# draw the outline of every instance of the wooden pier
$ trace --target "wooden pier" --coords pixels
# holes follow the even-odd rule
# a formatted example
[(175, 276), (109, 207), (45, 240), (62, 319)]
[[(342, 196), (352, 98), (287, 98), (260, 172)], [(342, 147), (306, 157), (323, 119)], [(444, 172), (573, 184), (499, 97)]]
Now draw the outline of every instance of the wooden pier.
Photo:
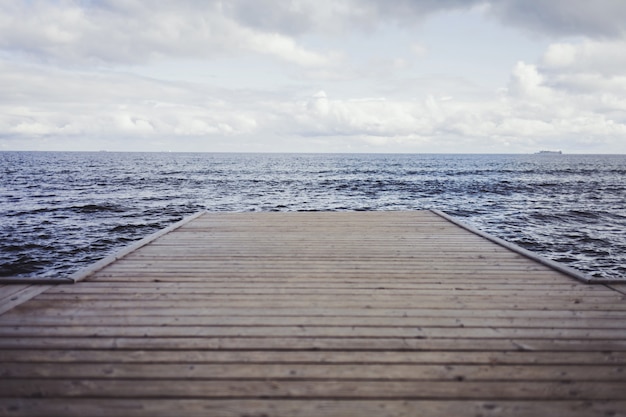
[(75, 277), (79, 282), (68, 285), (4, 285), (0, 290), (0, 416), (469, 416), (626, 416), (626, 287), (622, 284), (588, 284), (468, 230), (431, 211), (406, 212), (204, 213), (98, 264)]

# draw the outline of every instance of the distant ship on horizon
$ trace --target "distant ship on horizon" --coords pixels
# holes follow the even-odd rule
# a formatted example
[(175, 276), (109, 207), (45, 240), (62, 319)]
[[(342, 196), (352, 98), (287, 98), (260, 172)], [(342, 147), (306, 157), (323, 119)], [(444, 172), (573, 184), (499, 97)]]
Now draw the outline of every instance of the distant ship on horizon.
[(553, 151), (543, 150), (536, 153), (534, 154), (541, 155), (561, 155), (562, 153), (562, 151)]

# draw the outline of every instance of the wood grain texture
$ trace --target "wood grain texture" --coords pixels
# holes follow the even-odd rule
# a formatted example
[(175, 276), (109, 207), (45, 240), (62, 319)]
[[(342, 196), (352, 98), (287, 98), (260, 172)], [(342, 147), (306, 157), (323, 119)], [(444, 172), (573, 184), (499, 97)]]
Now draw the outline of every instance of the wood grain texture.
[(626, 416), (626, 295), (621, 284), (590, 286), (455, 225), (430, 211), (413, 212), (303, 213), (204, 213), (92, 270), (78, 284), (43, 288), (2, 286), (0, 292), (5, 311), (0, 317), (0, 415), (33, 416), (169, 415), (258, 416), (400, 416), (404, 415), (507, 416)]

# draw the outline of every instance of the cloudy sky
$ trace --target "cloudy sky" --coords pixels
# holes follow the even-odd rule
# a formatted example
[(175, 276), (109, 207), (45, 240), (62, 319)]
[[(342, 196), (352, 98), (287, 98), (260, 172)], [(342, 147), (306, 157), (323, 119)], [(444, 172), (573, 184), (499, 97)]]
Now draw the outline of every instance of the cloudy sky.
[(545, 149), (576, 153), (626, 153), (626, 0), (177, 0), (156, 2), (147, 0), (0, 0), (0, 150), (76, 150), (302, 152), (438, 152), (527, 153)]

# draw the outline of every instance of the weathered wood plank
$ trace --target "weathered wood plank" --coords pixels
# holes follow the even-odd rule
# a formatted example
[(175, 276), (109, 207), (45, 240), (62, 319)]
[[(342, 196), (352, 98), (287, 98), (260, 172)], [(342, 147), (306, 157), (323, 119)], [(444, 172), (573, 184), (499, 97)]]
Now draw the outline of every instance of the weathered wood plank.
[(526, 381), (515, 382), (497, 381), (382, 381), (363, 380), (355, 381), (262, 380), (175, 380), (155, 380), (148, 384), (134, 380), (76, 379), (72, 380), (30, 379), (19, 380), (1, 379), (0, 390), (5, 397), (15, 397), (38, 398), (45, 397), (138, 398), (230, 398), (253, 399), (263, 398), (360, 399), (446, 399), (459, 400), (466, 399), (483, 400), (495, 398), (501, 400), (606, 400), (622, 398), (626, 388), (626, 382), (603, 381), (599, 382), (558, 381), (554, 382), (534, 381), (530, 384)]
[(556, 287), (541, 289), (535, 287), (517, 287), (509, 288), (503, 284), (480, 285), (454, 284), (450, 283), (439, 288), (437, 284), (416, 284), (410, 281), (404, 284), (397, 282), (391, 285), (381, 285), (362, 283), (356, 284), (351, 288), (350, 283), (331, 282), (327, 283), (279, 281), (250, 282), (212, 281), (208, 284), (188, 282), (175, 283), (171, 282), (162, 283), (140, 282), (134, 283), (143, 285), (127, 285), (110, 282), (98, 282), (98, 284), (109, 284), (109, 286), (87, 287), (78, 287), (71, 289), (63, 289), (64, 286), (56, 286), (37, 299), (72, 296), (78, 298), (86, 296), (94, 297), (103, 296), (111, 297), (140, 296), (158, 295), (172, 297), (183, 297), (189, 294), (196, 296), (224, 294), (234, 295), (251, 294), (261, 295), (266, 294), (317, 295), (369, 295), (378, 294), (409, 297), (433, 295), (440, 296), (524, 297), (563, 298), (584, 296), (587, 300), (591, 298), (599, 301), (624, 300), (624, 296), (609, 289), (603, 289), (598, 286), (593, 286), (593, 290), (587, 291), (583, 288)]
[[(365, 283), (381, 283), (381, 275), (390, 280), (399, 281), (414, 282), (418, 280), (427, 279), (433, 281), (439, 280), (451, 283), (466, 283), (472, 280), (487, 283), (498, 277), (498, 283), (502, 284), (507, 283), (515, 284), (521, 280), (534, 280), (537, 286), (550, 281), (557, 282), (562, 281), (563, 277), (555, 277), (549, 274), (543, 277), (525, 272), (515, 273), (507, 273), (503, 280), (501, 273), (494, 271), (489, 273), (481, 272), (464, 271), (454, 274), (448, 272), (442, 273), (428, 272), (400, 273), (375, 273), (363, 271), (358, 274), (352, 273), (338, 273), (334, 275), (327, 273), (315, 273), (308, 271), (300, 271), (292, 273), (278, 273), (264, 274), (252, 271), (237, 271), (238, 278), (245, 280), (255, 280), (259, 282), (265, 282), (273, 280), (278, 280), (308, 282), (323, 279), (332, 282), (351, 280), (360, 280)], [(204, 282), (210, 279), (225, 279), (232, 278), (232, 273), (224, 272), (208, 274), (202, 271), (169, 271), (149, 271), (118, 274), (106, 272), (94, 274), (90, 279), (106, 280), (112, 282), (126, 283), (128, 280), (159, 283), (164, 282)]]
[(351, 351), (255, 350), (236, 351), (222, 350), (121, 350), (37, 349), (29, 347), (21, 350), (5, 349), (0, 352), (0, 359), (5, 363), (105, 363), (110, 365), (127, 363), (170, 364), (333, 364), (409, 364), (468, 365), (520, 365), (529, 366), (552, 365), (574, 365), (578, 366), (599, 365), (626, 366), (626, 351), (543, 351), (400, 351), (369, 350)]
[[(47, 303), (52, 302), (56, 308), (74, 308), (78, 307), (98, 309), (116, 309), (123, 308), (129, 310), (134, 309), (138, 314), (141, 310), (161, 308), (172, 310), (173, 315), (175, 309), (182, 304), (189, 308), (199, 309), (208, 308), (227, 308), (235, 305), (240, 308), (265, 308), (269, 309), (282, 308), (317, 308), (338, 309), (342, 308), (365, 309), (409, 309), (413, 308), (436, 309), (443, 307), (461, 309), (499, 310), (540, 310), (548, 307), (548, 301), (534, 300), (529, 301), (511, 300), (493, 300), (483, 299), (476, 300), (456, 298), (452, 297), (443, 299), (412, 299), (388, 300), (366, 299), (361, 300), (349, 298), (317, 299), (298, 300), (293, 297), (252, 297), (246, 298), (241, 297), (233, 298), (218, 298), (211, 300), (184, 300), (184, 303), (174, 300), (102, 300), (86, 301), (82, 303), (78, 300), (34, 300), (30, 303), (33, 308), (43, 307)], [(588, 303), (582, 298), (568, 300), (557, 304), (554, 308), (564, 308), (577, 311), (626, 311), (626, 303)]]
[[(330, 303), (338, 301), (343, 302), (349, 296), (351, 302), (368, 302), (373, 300), (380, 304), (393, 303), (400, 305), (411, 305), (436, 301), (453, 304), (459, 302), (466, 303), (478, 303), (496, 305), (500, 303), (510, 303), (517, 302), (520, 298), (520, 294), (494, 293), (484, 294), (480, 292), (472, 293), (468, 291), (461, 293), (435, 293), (427, 291), (423, 293), (409, 294), (405, 291), (399, 291), (395, 292), (383, 290), (367, 291), (355, 291), (352, 295), (348, 292), (335, 294), (324, 291), (305, 292), (301, 291), (291, 292), (280, 290), (274, 292), (270, 291), (228, 291), (183, 293), (163, 292), (158, 294), (134, 293), (68, 294), (70, 293), (49, 295), (43, 294), (37, 300), (71, 301), (78, 303), (101, 302), (113, 302), (139, 305), (156, 301), (161, 302), (191, 303), (200, 301), (206, 303), (220, 302), (247, 303), (255, 303), (261, 298), (266, 302), (281, 302), (295, 299), (304, 298), (312, 302), (326, 301)], [(556, 306), (573, 304), (594, 305), (601, 305), (613, 302), (624, 302), (624, 297), (613, 294), (591, 295), (583, 296), (579, 294), (560, 294), (548, 295), (531, 293), (528, 296), (533, 298), (533, 305), (539, 303), (550, 304)]]
[(366, 363), (349, 364), (267, 364), (199, 364), (193, 363), (171, 364), (106, 364), (76, 363), (69, 367), (64, 363), (42, 363), (35, 367), (25, 363), (0, 363), (0, 376), (4, 379), (64, 379), (165, 380), (261, 380), (265, 379), (280, 380), (326, 380), (413, 381), (529, 381), (548, 381), (567, 382), (575, 380), (581, 382), (595, 382), (624, 381), (625, 366), (605, 365), (545, 365), (541, 366), (501, 365), (435, 365), (395, 364), (374, 365)]
[(626, 330), (626, 317), (614, 319), (598, 318), (579, 318), (574, 320), (570, 318), (522, 317), (511, 317), (505, 318), (491, 317), (487, 314), (483, 317), (394, 316), (387, 317), (349, 316), (300, 316), (284, 315), (272, 316), (246, 315), (242, 316), (230, 315), (158, 316), (135, 315), (113, 316), (103, 311), (101, 315), (94, 316), (76, 315), (55, 316), (25, 315), (9, 315), (0, 322), (0, 326), (126, 326), (270, 326), (323, 326), (351, 327), (355, 326), (376, 327), (479, 327), (499, 328), (501, 327), (518, 328), (589, 329), (611, 329)]
[(145, 416), (160, 417), (170, 417), (174, 415), (182, 415), (192, 417), (204, 417), (208, 415), (216, 417), (264, 416), (285, 417), (337, 416), (388, 417), (420, 416), (425, 417), (458, 416), (465, 415), (491, 417), (512, 415), (519, 417), (535, 417), (544, 415), (554, 417), (626, 417), (626, 401), (579, 401), (573, 400), (549, 401), (505, 401), (501, 400), (479, 401), (446, 400), (442, 401), (424, 400), (359, 400), (268, 400), (216, 399), (212, 400), (192, 399), (84, 399), (74, 398), (52, 399), (8, 399), (0, 399), (0, 411), (9, 416), (51, 417), (56, 416), (72, 417), (121, 415), (129, 417)]
[(582, 283), (574, 283), (562, 280), (557, 283), (546, 283), (538, 288), (536, 283), (520, 281), (512, 284), (495, 281), (469, 281), (461, 284), (435, 280), (396, 281), (392, 280), (376, 283), (363, 282), (359, 280), (325, 280), (309, 281), (267, 280), (261, 281), (238, 279), (216, 279), (212, 278), (201, 282), (170, 282), (156, 283), (140, 281), (129, 281), (124, 283), (104, 281), (102, 280), (77, 283), (71, 286), (56, 286), (47, 291), (48, 294), (57, 293), (97, 293), (104, 292), (111, 293), (132, 291), (153, 292), (190, 292), (233, 289), (242, 290), (259, 288), (266, 289), (270, 284), (275, 291), (291, 289), (322, 289), (331, 290), (335, 288), (342, 290), (372, 290), (385, 289), (431, 291), (451, 292), (462, 291), (508, 292), (512, 293), (522, 291), (520, 295), (525, 294), (553, 292), (564, 293), (576, 292), (595, 295), (600, 294), (613, 294), (613, 291), (601, 285), (590, 286)]
[(142, 333), (137, 333), (135, 337), (74, 337), (70, 338), (42, 337), (4, 338), (0, 339), (0, 349), (132, 349), (180, 350), (197, 349), (232, 350), (351, 350), (430, 351), (518, 351), (522, 350), (533, 351), (586, 351), (619, 352), (626, 351), (626, 340), (586, 339), (494, 339), (460, 338), (438, 339), (404, 338), (346, 338), (264, 337), (150, 337), (144, 337)]
[(219, 317), (242, 316), (281, 316), (354, 317), (459, 317), (510, 318), (514, 317), (541, 318), (555, 318), (570, 319), (587, 318), (613, 320), (626, 320), (626, 313), (622, 310), (579, 310), (565, 309), (561, 306), (557, 309), (515, 309), (511, 308), (503, 309), (495, 307), (490, 309), (468, 309), (462, 306), (434, 308), (413, 307), (407, 308), (355, 308), (342, 306), (337, 308), (321, 307), (287, 307), (273, 306), (269, 307), (255, 306), (236, 306), (216, 307), (204, 305), (201, 309), (195, 306), (177, 307), (147, 307), (139, 309), (133, 306), (124, 308), (120, 307), (112, 309), (107, 306), (98, 308), (88, 305), (79, 307), (69, 302), (62, 305), (53, 301), (32, 301), (25, 305), (21, 305), (2, 316), (8, 318), (19, 316), (72, 316), (79, 315), (83, 317), (106, 316), (215, 316)]
[(515, 338), (528, 339), (585, 339), (590, 340), (594, 339), (626, 341), (626, 328), (620, 329), (613, 328), (609, 329), (545, 328), (445, 327), (347, 326), (231, 326), (91, 326), (84, 327), (70, 324), (65, 326), (0, 326), (0, 337), (67, 337), (133, 337), (140, 333), (142, 337), (155, 338), (172, 337), (176, 338), (195, 337), (211, 338), (234, 337), (238, 338), (261, 337), (334, 338), (361, 338), (384, 339), (388, 338), (461, 339), (511, 339)]

